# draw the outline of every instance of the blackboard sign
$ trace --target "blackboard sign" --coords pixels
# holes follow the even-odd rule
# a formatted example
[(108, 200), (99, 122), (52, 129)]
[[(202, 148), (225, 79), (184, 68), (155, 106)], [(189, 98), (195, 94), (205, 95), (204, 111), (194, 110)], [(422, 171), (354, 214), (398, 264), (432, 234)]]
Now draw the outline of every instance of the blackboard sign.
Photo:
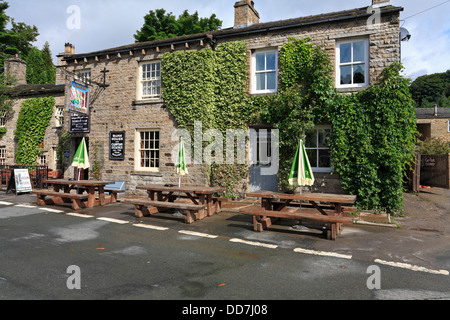
[(114, 132), (110, 132), (110, 154), (109, 156), (110, 160), (124, 160), (125, 158), (125, 131), (116, 131)]
[(69, 133), (89, 133), (90, 131), (90, 116), (88, 116), (81, 114), (71, 112), (69, 118)]

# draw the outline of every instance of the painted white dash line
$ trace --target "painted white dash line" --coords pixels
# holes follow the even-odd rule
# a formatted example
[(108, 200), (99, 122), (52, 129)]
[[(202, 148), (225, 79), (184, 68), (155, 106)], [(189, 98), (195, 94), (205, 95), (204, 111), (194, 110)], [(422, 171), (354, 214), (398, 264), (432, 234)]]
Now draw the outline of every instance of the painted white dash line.
[(128, 224), (129, 222), (127, 221), (116, 219), (104, 217), (101, 217), (96, 219), (99, 220), (109, 222), (120, 224)]
[(66, 215), (77, 217), (86, 218), (94, 218), (94, 216), (90, 215), (75, 213), (66, 213)]
[(447, 275), (447, 277), (450, 273), (446, 270), (435, 270), (429, 269), (422, 267), (403, 263), (386, 261), (378, 259), (377, 259), (373, 262), (377, 263), (394, 267), (397, 267), (407, 269), (414, 271), (424, 272), (434, 274), (443, 275)]
[(30, 205), (22, 204), (18, 204), (14, 206), (16, 207), (31, 208), (35, 208), (38, 206)]
[(39, 210), (49, 212), (58, 213), (62, 213), (65, 211), (55, 209), (47, 208), (39, 208)]
[(0, 205), (12, 205), (15, 203), (12, 203), (4, 201), (0, 201)]
[(144, 224), (133, 224), (134, 227), (136, 227), (148, 229), (160, 231), (164, 231), (168, 230), (168, 228), (156, 226)]
[(339, 258), (346, 259), (352, 259), (352, 257), (351, 255), (347, 255), (330, 252), (319, 251), (304, 249), (300, 248), (296, 248), (295, 247), (294, 252), (306, 254), (322, 256), (326, 256)]
[(214, 239), (219, 237), (215, 235), (213, 235), (202, 233), (196, 232), (184, 230), (182, 230), (178, 233), (189, 235), (200, 237)]
[(258, 242), (249, 241), (235, 238), (228, 240), (231, 242), (237, 243), (241, 243), (249, 245), (263, 247), (272, 249), (276, 249), (278, 246), (276, 245), (264, 243)]

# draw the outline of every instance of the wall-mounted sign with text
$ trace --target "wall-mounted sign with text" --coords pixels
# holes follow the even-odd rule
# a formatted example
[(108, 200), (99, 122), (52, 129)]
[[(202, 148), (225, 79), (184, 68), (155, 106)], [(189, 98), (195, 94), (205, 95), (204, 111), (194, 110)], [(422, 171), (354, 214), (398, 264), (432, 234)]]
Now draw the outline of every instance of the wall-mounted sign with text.
[(110, 160), (124, 160), (125, 158), (125, 131), (118, 131), (114, 132), (110, 132), (110, 154), (109, 156)]

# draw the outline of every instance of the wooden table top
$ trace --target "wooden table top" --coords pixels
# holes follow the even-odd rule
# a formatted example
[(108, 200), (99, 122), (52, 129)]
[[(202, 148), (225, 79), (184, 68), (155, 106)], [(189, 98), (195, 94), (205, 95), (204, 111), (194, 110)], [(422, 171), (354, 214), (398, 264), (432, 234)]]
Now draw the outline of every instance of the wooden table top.
[(225, 188), (217, 187), (192, 186), (184, 186), (182, 185), (181, 187), (175, 186), (170, 186), (154, 184), (149, 184), (151, 185), (147, 185), (137, 186), (136, 189), (143, 190), (151, 191), (180, 192), (184, 192), (202, 194), (208, 194), (212, 193), (221, 192), (225, 190)]
[(246, 194), (247, 197), (259, 197), (269, 199), (286, 199), (297, 200), (312, 201), (323, 202), (340, 203), (353, 204), (356, 200), (356, 196), (352, 195), (337, 194), (319, 193), (294, 193), (296, 194), (274, 192), (270, 191), (257, 191), (255, 192), (251, 192)]
[(112, 183), (110, 181), (106, 181), (86, 180), (76, 180), (56, 179), (50, 179), (48, 180), (44, 180), (43, 183), (51, 184), (68, 185), (92, 186), (98, 186), (110, 184)]

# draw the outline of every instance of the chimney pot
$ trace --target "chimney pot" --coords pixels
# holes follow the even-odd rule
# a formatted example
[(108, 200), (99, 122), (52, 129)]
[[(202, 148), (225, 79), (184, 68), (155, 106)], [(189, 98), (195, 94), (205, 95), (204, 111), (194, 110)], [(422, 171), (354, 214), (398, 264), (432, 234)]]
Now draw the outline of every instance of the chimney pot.
[(235, 10), (235, 22), (234, 27), (243, 27), (259, 23), (260, 19), (260, 16), (254, 6), (254, 1), (248, 0), (242, 0), (237, 2), (236, 2), (234, 6)]
[(374, 8), (390, 5), (390, 0), (372, 0), (372, 7), (376, 7)]

